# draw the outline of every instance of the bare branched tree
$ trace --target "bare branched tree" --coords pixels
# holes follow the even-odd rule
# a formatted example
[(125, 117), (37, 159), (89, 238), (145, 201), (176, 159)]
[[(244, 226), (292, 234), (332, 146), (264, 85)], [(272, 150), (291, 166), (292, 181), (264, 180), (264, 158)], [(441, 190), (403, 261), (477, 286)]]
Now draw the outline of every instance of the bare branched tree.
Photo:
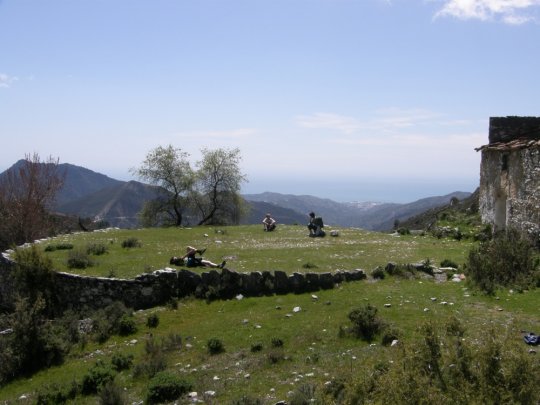
[(7, 171), (0, 179), (0, 248), (5, 248), (48, 236), (52, 225), (50, 211), (55, 201), (56, 195), (63, 185), (65, 174), (60, 172), (58, 165), (59, 160), (51, 157), (42, 162), (38, 154), (26, 155), (22, 164)]

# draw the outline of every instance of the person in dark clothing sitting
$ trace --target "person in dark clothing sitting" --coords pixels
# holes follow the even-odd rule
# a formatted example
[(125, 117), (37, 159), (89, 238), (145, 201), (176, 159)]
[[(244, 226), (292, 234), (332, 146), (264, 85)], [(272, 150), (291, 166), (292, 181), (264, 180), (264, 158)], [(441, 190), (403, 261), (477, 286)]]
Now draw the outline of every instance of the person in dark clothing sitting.
[(314, 212), (310, 212), (309, 215), (310, 220), (307, 226), (309, 231), (309, 236), (312, 237), (321, 237), (325, 236), (325, 231), (323, 230), (324, 224), (321, 216), (316, 216)]

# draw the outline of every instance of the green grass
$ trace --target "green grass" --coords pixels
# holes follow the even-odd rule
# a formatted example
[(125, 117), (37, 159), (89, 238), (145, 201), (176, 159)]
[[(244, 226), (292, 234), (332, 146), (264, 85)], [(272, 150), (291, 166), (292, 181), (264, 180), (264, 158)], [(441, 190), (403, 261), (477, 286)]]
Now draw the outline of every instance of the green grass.
[[(94, 265), (85, 269), (68, 269), (66, 264), (70, 250), (58, 250), (46, 253), (53, 259), (55, 269), (86, 275), (108, 277), (111, 273), (120, 278), (131, 278), (141, 273), (169, 267), (169, 257), (184, 255), (186, 246), (207, 247), (205, 258), (217, 263), (227, 259), (227, 267), (238, 272), (276, 270), (306, 272), (304, 265), (308, 263), (316, 266), (308, 271), (325, 272), (343, 270), (363, 269), (369, 271), (390, 261), (398, 263), (413, 263), (429, 259), (436, 264), (447, 258), (459, 264), (463, 263), (472, 242), (447, 239), (438, 240), (428, 236), (396, 236), (350, 228), (338, 228), (340, 237), (308, 238), (306, 226), (282, 225), (274, 232), (266, 233), (258, 226), (246, 226), (213, 228), (209, 227), (130, 230), (111, 230), (107, 232), (82, 233), (60, 237), (43, 244), (44, 248), (49, 244), (66, 242), (73, 243), (75, 249), (94, 244), (105, 244), (108, 248), (108, 253), (91, 257)], [(141, 241), (141, 247), (122, 248), (122, 241), (134, 237)]]
[[(210, 302), (191, 299), (180, 300), (177, 310), (161, 307), (135, 312), (138, 333), (128, 337), (114, 337), (102, 345), (93, 343), (73, 351), (65, 364), (12, 383), (0, 389), (0, 401), (14, 401), (25, 393), (31, 398), (34, 392), (47, 383), (66, 383), (78, 378), (99, 358), (108, 362), (115, 351), (135, 355), (134, 363), (140, 362), (144, 352), (144, 342), (151, 335), (158, 340), (173, 333), (182, 336), (182, 349), (167, 353), (168, 370), (193, 382), (193, 389), (202, 397), (205, 391), (216, 391), (216, 396), (205, 403), (226, 404), (245, 395), (263, 399), (269, 404), (288, 399), (288, 393), (306, 382), (320, 388), (334, 377), (352, 378), (361, 370), (380, 361), (391, 359), (396, 348), (382, 346), (378, 337), (372, 345), (350, 337), (338, 337), (339, 327), (349, 325), (347, 315), (351, 310), (369, 303), (377, 308), (381, 317), (401, 329), (404, 341), (415, 342), (420, 338), (416, 328), (428, 319), (440, 324), (451, 316), (459, 317), (467, 329), (466, 340), (477, 341), (488, 327), (513, 336), (517, 350), (528, 350), (522, 339), (522, 330), (540, 332), (540, 290), (534, 290), (518, 294), (506, 290), (491, 298), (469, 290), (464, 283), (436, 283), (425, 277), (409, 280), (393, 277), (378, 281), (369, 280), (343, 284), (332, 290), (321, 291), (301, 295), (291, 294)], [(318, 267), (312, 271), (330, 271), (360, 268), (368, 270), (391, 261), (402, 263), (422, 261), (429, 257), (436, 264), (446, 258), (462, 264), (472, 243), (415, 236), (397, 237), (354, 229), (341, 229), (338, 238), (310, 239), (302, 226), (282, 226), (275, 233), (263, 233), (258, 226), (220, 228), (221, 234), (215, 228), (169, 229), (131, 231), (119, 230), (102, 233), (72, 235), (65, 238), (77, 246), (99, 242), (109, 242), (109, 253), (95, 258), (101, 264), (85, 270), (85, 274), (104, 275), (113, 267), (118, 276), (129, 277), (145, 271), (168, 266), (169, 256), (181, 254), (187, 244), (209, 248), (204, 257), (216, 261), (227, 257), (230, 269), (242, 271), (263, 270), (307, 271), (301, 266), (309, 261)], [(144, 399), (148, 378), (133, 378), (133, 370), (124, 370), (116, 379), (127, 391), (130, 403)], [(209, 355), (206, 344), (211, 337), (223, 341), (225, 353)], [(143, 247), (126, 250), (120, 247), (122, 240), (137, 236)], [(145, 323), (150, 313), (157, 313), (160, 321), (157, 328), (149, 328)], [(67, 256), (66, 252), (48, 252), (59, 268)], [(96, 404), (95, 397), (77, 397), (76, 404)], [(283, 348), (272, 348), (272, 341), (276, 337), (284, 342)], [(249, 349), (256, 343), (262, 343), (262, 351), (253, 352)], [(270, 362), (269, 357), (284, 359), (276, 363)], [(295, 307), (302, 309), (293, 313)]]

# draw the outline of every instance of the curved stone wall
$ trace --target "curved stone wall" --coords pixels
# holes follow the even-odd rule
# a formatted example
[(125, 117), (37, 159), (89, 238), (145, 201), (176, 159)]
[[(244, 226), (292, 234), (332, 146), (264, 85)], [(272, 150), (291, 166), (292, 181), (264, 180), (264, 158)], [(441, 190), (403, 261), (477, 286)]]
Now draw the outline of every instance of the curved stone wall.
[[(122, 301), (126, 306), (136, 309), (142, 309), (164, 304), (171, 300), (188, 296), (205, 299), (229, 299), (241, 294), (245, 296), (258, 296), (276, 294), (301, 293), (333, 288), (338, 283), (366, 279), (364, 270), (344, 271), (337, 271), (333, 273), (294, 273), (290, 275), (283, 271), (276, 270), (272, 272), (267, 271), (246, 273), (240, 273), (227, 269), (206, 271), (200, 274), (186, 269), (176, 270), (169, 267), (154, 272), (140, 275), (132, 279), (123, 279), (81, 276), (57, 271), (54, 278), (54, 293), (64, 309), (94, 309), (101, 308), (115, 301)], [(15, 265), (6, 252), (0, 258), (0, 307), (12, 309), (14, 300), (11, 276)]]

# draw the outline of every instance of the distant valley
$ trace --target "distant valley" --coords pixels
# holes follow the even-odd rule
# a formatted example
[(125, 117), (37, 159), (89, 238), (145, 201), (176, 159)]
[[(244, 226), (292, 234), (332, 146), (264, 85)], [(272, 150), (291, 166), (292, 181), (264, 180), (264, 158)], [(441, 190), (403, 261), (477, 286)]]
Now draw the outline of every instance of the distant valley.
[[(309, 195), (295, 195), (270, 192), (243, 195), (250, 208), (248, 215), (242, 220), (241, 224), (259, 224), (266, 213), (270, 212), (280, 224), (307, 224), (307, 214), (312, 211), (322, 216), (328, 226), (356, 227), (376, 231), (392, 230), (395, 222), (405, 220), (428, 210), (447, 205), (453, 197), (461, 200), (471, 196), (470, 192), (455, 191), (446, 195), (430, 197), (404, 204), (395, 203), (355, 202), (344, 203)], [(160, 188), (135, 181), (127, 182), (113, 179), (107, 176), (82, 167), (70, 164), (60, 164), (59, 169), (66, 175), (63, 189), (58, 193), (55, 211), (63, 214), (92, 219), (96, 221), (105, 221), (112, 226), (124, 228), (132, 228), (139, 226), (137, 215), (146, 201), (154, 199), (164, 191)], [(23, 162), (19, 161), (8, 170), (16, 168)]]

